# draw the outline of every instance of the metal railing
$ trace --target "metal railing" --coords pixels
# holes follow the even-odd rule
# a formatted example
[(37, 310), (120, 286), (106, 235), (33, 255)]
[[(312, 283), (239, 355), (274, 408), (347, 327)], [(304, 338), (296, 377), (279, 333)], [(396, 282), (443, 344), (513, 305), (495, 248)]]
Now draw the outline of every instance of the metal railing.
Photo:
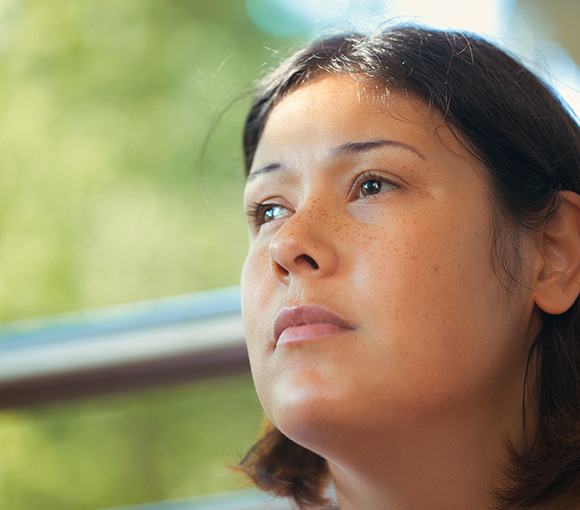
[[(32, 320), (9, 323), (0, 326), (0, 409), (41, 404), (186, 381), (191, 381), (249, 370), (241, 316), (239, 288), (227, 288), (194, 294)], [(111, 510), (286, 510), (291, 508), (287, 501), (269, 497), (255, 490), (241, 490), (221, 494), (122, 507)]]
[(41, 319), (4, 324), (0, 329), (0, 408), (31, 405), (67, 399), (162, 385), (249, 370), (240, 311), (239, 288), (226, 288), (212, 291)]
[(106, 510), (290, 510), (293, 508), (287, 500), (269, 497), (258, 491), (253, 489), (241, 490), (209, 496), (197, 497), (157, 503), (111, 508)]

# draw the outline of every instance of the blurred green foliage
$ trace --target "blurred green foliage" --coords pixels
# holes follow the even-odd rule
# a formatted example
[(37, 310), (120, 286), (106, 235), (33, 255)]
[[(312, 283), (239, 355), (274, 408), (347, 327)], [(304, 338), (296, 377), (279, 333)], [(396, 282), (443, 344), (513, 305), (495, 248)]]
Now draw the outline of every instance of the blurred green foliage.
[(228, 110), (210, 140), (203, 166), (200, 157), (206, 136), (223, 106), (246, 90), (264, 63), (272, 59), (268, 46), (279, 47), (282, 41), (272, 39), (255, 29), (246, 16), (245, 1), (207, 2), (195, 0), (1, 0), (0, 11), (0, 159), (2, 174), (0, 181), (0, 321), (132, 301), (236, 284), (247, 244), (241, 205), (242, 176), (240, 130), (247, 100)]
[(137, 395), (130, 394), (0, 414), (0, 508), (15, 510), (88, 510), (192, 496), (240, 487), (242, 482), (227, 468), (239, 461), (258, 432), (261, 413), (250, 375), (150, 391)]
[[(226, 110), (206, 146), (205, 139), (225, 106), (247, 88), (273, 54), (268, 48), (285, 46), (287, 41), (260, 33), (249, 21), (244, 0), (206, 2), (201, 0), (0, 0), (0, 322), (195, 291), (236, 284), (246, 249), (246, 232), (241, 207), (242, 169), (240, 130), (248, 102), (245, 98)], [(236, 487), (224, 464), (235, 462), (253, 439), (262, 415), (249, 376), (17, 411), (0, 413), (0, 507), (15, 510), (87, 510), (205, 493)]]

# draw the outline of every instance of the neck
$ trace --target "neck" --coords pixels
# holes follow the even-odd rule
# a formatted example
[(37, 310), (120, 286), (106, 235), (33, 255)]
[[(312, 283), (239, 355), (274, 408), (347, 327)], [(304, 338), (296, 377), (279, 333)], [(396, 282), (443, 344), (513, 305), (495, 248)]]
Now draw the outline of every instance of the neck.
[(330, 470), (335, 486), (341, 510), (418, 510), (428, 508), (432, 510), (447, 510), (455, 508), (474, 510), (489, 510), (495, 508), (492, 490), (502, 486), (502, 472), (507, 463), (506, 441), (518, 437), (512, 431), (521, 429), (521, 419), (516, 419), (511, 423), (499, 423), (496, 416), (485, 419), (480, 415), (463, 416), (438, 424), (436, 419), (425, 419), (426, 426), (394, 431), (391, 437), (398, 438), (390, 444), (381, 445), (371, 440), (365, 441), (363, 435), (357, 443), (356, 452), (348, 458), (336, 458), (329, 461)]

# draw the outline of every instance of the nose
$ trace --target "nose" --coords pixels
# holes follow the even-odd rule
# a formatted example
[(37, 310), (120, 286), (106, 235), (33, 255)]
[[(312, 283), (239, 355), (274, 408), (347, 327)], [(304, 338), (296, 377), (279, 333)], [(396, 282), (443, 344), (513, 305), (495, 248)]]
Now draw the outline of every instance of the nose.
[(339, 263), (339, 258), (337, 248), (336, 230), (331, 227), (327, 217), (323, 217), (312, 210), (301, 210), (288, 218), (271, 240), (269, 246), (269, 250), (272, 272), (279, 281), (288, 285), (292, 278), (317, 277), (328, 276), (337, 270)]

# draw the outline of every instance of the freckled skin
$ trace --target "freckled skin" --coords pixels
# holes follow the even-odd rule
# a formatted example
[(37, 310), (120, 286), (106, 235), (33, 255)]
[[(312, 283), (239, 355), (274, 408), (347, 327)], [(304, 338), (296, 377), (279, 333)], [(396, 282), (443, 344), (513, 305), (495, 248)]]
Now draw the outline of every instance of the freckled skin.
[[(279, 161), (285, 168), (261, 175), (247, 183), (245, 202), (282, 203), (289, 213), (251, 233), (251, 246), (242, 274), (243, 314), (253, 375), (261, 401), (270, 420), (292, 439), (340, 465), (357, 466), (357, 462), (375, 449), (383, 454), (430, 425), (443, 428), (450, 422), (509, 432), (520, 421), (521, 389), (527, 353), (536, 331), (533, 321), (533, 297), (522, 289), (509, 298), (494, 274), (490, 258), (491, 217), (484, 172), (436, 116), (428, 115), (425, 105), (392, 92), (385, 107), (369, 98), (360, 84), (347, 77), (325, 76), (303, 85), (283, 99), (271, 112), (256, 152), (253, 169)], [(273, 342), (273, 322), (280, 307), (317, 303), (356, 325), (356, 330), (310, 343), (276, 348)], [(357, 175), (366, 170), (384, 173), (398, 185), (364, 199), (350, 188)], [(395, 140), (415, 147), (424, 158), (407, 149), (392, 146), (340, 158), (333, 156), (332, 149), (348, 142), (362, 142), (377, 139)], [(313, 258), (319, 266), (316, 270), (303, 256)]]

